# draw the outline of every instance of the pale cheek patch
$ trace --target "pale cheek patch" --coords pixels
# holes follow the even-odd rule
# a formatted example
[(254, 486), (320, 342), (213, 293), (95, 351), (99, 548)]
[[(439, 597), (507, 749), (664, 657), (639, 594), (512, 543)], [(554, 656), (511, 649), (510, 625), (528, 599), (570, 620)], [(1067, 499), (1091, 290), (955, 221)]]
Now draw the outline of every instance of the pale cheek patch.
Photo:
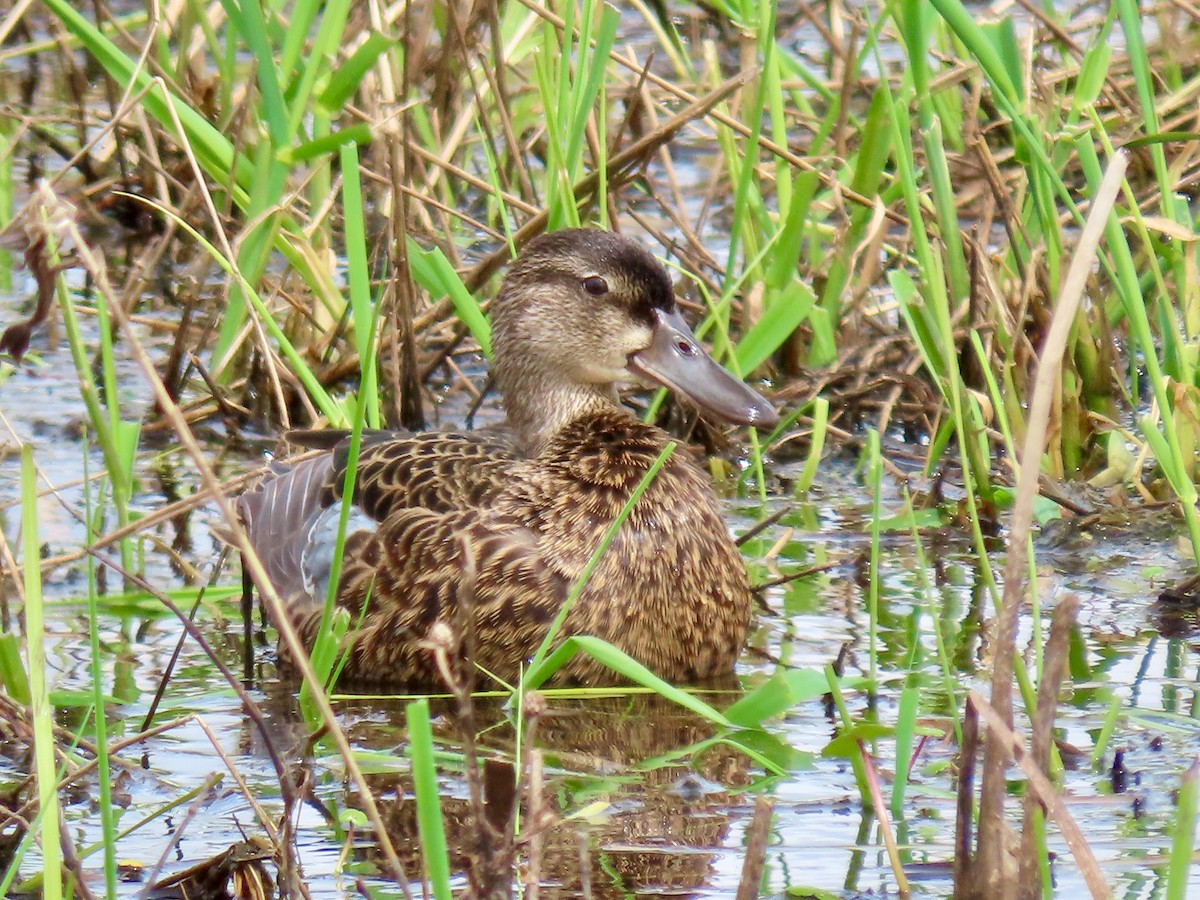
[(653, 331), (649, 326), (631, 324), (624, 331), (624, 347), (621, 352), (624, 357), (649, 347), (653, 341)]
[(627, 361), (629, 356), (648, 347), (652, 341), (651, 328), (630, 324), (617, 331), (609, 332), (609, 338), (602, 345), (589, 348), (589, 356), (582, 357), (577, 360), (579, 377), (586, 382), (598, 384), (609, 384), (615, 382), (636, 380), (627, 369)]

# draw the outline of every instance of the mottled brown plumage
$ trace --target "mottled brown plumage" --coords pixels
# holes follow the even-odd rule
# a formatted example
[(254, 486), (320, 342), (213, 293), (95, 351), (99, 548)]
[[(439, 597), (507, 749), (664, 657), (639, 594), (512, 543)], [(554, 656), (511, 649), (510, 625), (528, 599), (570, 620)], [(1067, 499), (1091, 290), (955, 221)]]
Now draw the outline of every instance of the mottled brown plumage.
[[(425, 638), (435, 621), (455, 625), (464, 581), (464, 547), (474, 562), (475, 665), (511, 681), (536, 648), (605, 531), (669, 439), (620, 405), (613, 385), (639, 377), (673, 387), (716, 416), (744, 424), (771, 424), (775, 415), (765, 400), (718, 367), (696, 343), (677, 312), (670, 280), (662, 266), (636, 243), (606, 232), (571, 230), (537, 238), (517, 259), (492, 307), (495, 374), (509, 413), (507, 427), (478, 433), (368, 434), (357, 466), (350, 531), (336, 597), (360, 626), (348, 636), (349, 661), (342, 676), (358, 682), (430, 687), (440, 680)], [(634, 508), (566, 620), (565, 633), (599, 635), (671, 681), (694, 681), (730, 672), (746, 637), (752, 600), (743, 563), (730, 537), (706, 475), (681, 451), (674, 454)], [(308, 646), (319, 624), (345, 471), (345, 446), (278, 471), (240, 502), (251, 539)], [(607, 670), (588, 660), (577, 660), (566, 676), (589, 684), (612, 679)]]

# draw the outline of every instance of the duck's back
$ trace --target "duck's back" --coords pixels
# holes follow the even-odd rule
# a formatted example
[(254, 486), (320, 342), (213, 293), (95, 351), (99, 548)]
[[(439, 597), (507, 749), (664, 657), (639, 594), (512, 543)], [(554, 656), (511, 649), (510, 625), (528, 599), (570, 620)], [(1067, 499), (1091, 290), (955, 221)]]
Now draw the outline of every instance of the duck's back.
[[(352, 565), (367, 533), (372, 532), (393, 513), (410, 507), (441, 513), (486, 506), (507, 483), (506, 472), (518, 456), (505, 429), (487, 429), (476, 432), (429, 432), (417, 434), (377, 431), (364, 434), (353, 486), (347, 560)], [(284, 599), (293, 618), (306, 614), (306, 606), (321, 606), (325, 600), (321, 573), (328, 570), (340, 525), (340, 499), (344, 489), (350, 449), (348, 436), (343, 433), (299, 432), (301, 444), (330, 447), (327, 453), (276, 466), (257, 488), (239, 498), (239, 510), (245, 527), (275, 589)]]

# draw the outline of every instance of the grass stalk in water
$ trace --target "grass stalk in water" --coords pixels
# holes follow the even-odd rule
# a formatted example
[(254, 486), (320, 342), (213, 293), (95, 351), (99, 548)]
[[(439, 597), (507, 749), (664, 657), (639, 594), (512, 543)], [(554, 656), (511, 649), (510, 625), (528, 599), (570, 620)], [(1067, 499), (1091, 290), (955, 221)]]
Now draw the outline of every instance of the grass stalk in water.
[(812, 404), (812, 427), (808, 455), (794, 490), (797, 495), (808, 492), (813, 485), (823, 453), (828, 428), (829, 406), (828, 400), (822, 397), (817, 397)]
[(1194, 761), (1182, 777), (1176, 803), (1176, 817), (1172, 835), (1172, 846), (1168, 871), (1166, 894), (1167, 900), (1184, 900), (1188, 895), (1188, 884), (1194, 868), (1193, 864), (1197, 816), (1200, 809), (1200, 761)]
[(672, 441), (663, 449), (634, 489), (617, 515), (611, 523), (572, 587), (530, 662), (529, 673), (536, 673), (554, 645), (569, 613), (584, 590), (609, 547), (637, 503), (676, 450), (677, 443)]
[[(107, 732), (107, 698), (104, 691), (103, 668), (104, 653), (101, 646), (98, 596), (97, 592), (95, 558), (89, 554), (87, 558), (87, 615), (89, 627), (90, 671), (92, 681), (99, 810), (104, 858), (105, 891), (108, 898), (115, 897), (117, 884), (116, 829), (112, 799), (112, 787)], [(98, 509), (103, 507), (103, 493), (99, 505), (93, 504), (88, 465), (88, 453), (89, 445), (85, 443), (83, 456), (85, 520), (88, 524), (91, 539), (98, 537)]]
[(450, 884), (449, 855), (444, 829), (434, 756), (428, 699), (421, 699), (408, 704), (406, 708), (406, 721), (408, 726), (409, 756), (411, 761), (421, 847), (421, 855), (432, 890), (432, 896), (438, 900), (449, 900), (453, 895)]
[[(44, 238), (40, 261), (35, 264), (40, 278), (52, 278), (72, 358), (79, 380), (81, 398), (87, 411), (89, 422), (102, 450), (119, 528), (125, 528), (130, 524), (129, 501), (132, 494), (133, 468), (141, 426), (136, 422), (122, 419), (118, 406), (119, 389), (117, 381), (106, 297), (98, 297), (96, 306), (100, 327), (102, 384), (97, 384), (88, 349), (83, 338), (73, 296), (64, 279), (55, 275), (61, 262), (56, 247), (73, 239), (63, 226), (74, 211), (46, 191), (28, 214), (38, 218), (37, 227)], [(124, 538), (120, 543), (122, 562), (128, 570), (134, 571), (132, 542)]]
[(871, 697), (876, 697), (879, 689), (878, 678), (878, 661), (879, 605), (881, 585), (880, 560), (880, 546), (882, 511), (882, 461), (880, 451), (880, 438), (877, 431), (871, 430), (867, 437), (867, 481), (872, 500), (872, 511), (870, 527), (870, 574), (867, 591), (869, 679)]
[(31, 694), (31, 716), (34, 745), (34, 771), (37, 787), (42, 855), (43, 897), (47, 900), (61, 900), (63, 894), (62, 871), (63, 862), (59, 828), (60, 818), (57, 791), (58, 778), (55, 764), (54, 711), (50, 701), (46, 674), (50, 671), (44, 650), (45, 628), (43, 613), (39, 547), (37, 475), (31, 445), (21, 445), (21, 508), (26, 644)]
[[(311, 651), (313, 667), (319, 679), (328, 689), (333, 685), (351, 650), (348, 645), (343, 648), (342, 641), (351, 625), (349, 616), (339, 614), (336, 599), (344, 557), (345, 542), (348, 529), (364, 427), (379, 428), (381, 423), (376, 344), (381, 303), (371, 303), (369, 273), (367, 269), (365, 227), (356, 149), (352, 143), (341, 147), (350, 304), (353, 317), (353, 329), (360, 365), (360, 384), (352, 413), (346, 469), (341, 492), (338, 526), (321, 621)], [(319, 722), (319, 713), (310, 703), (308, 683), (301, 688), (301, 699), (311, 724)], [(358, 620), (365, 616), (370, 597), (369, 591)]]

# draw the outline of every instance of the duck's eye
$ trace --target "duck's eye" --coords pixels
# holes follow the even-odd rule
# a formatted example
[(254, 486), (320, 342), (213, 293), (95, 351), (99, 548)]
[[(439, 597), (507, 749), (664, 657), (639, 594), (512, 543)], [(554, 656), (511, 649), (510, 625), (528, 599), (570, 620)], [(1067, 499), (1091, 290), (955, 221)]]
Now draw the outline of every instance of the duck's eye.
[(596, 275), (591, 275), (586, 277), (582, 281), (582, 286), (587, 293), (593, 296), (600, 296), (605, 294), (610, 290), (607, 282), (602, 276)]

